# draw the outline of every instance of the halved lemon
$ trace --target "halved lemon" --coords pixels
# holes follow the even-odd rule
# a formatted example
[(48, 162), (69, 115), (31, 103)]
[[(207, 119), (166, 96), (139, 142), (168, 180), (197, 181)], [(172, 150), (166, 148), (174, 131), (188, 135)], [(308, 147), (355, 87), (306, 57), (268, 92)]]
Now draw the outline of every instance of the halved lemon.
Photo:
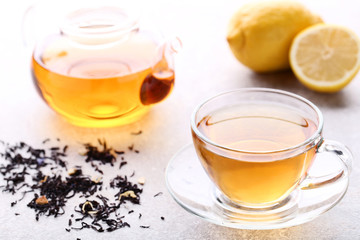
[(289, 55), (291, 68), (297, 77), (304, 85), (313, 90), (323, 92), (335, 92), (340, 90), (348, 84), (352, 80), (359, 70), (360, 66), (360, 41), (357, 35), (350, 30), (342, 26), (327, 24), (318, 24), (305, 29), (294, 38), (291, 46)]

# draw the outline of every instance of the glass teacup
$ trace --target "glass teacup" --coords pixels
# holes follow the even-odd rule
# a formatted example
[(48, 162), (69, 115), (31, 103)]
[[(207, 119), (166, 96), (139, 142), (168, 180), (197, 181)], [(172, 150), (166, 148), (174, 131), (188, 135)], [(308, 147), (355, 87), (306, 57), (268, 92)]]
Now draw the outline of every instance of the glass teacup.
[[(296, 194), (299, 189), (309, 189), (318, 188), (337, 181), (341, 178), (347, 178), (351, 168), (352, 155), (348, 149), (340, 143), (323, 139), (322, 135), (323, 123), (323, 116), (319, 109), (311, 102), (297, 95), (283, 91), (270, 89), (253, 88), (251, 89), (242, 89), (221, 94), (206, 101), (196, 108), (191, 117), (191, 126), (194, 146), (199, 159), (208, 176), (216, 187), (216, 199), (224, 206), (245, 210), (249, 213), (262, 213), (279, 208), (286, 210), (292, 207), (290, 203), (296, 204)], [(340, 164), (329, 173), (324, 176), (307, 176), (312, 164), (316, 163), (316, 158), (324, 153), (335, 155)]]

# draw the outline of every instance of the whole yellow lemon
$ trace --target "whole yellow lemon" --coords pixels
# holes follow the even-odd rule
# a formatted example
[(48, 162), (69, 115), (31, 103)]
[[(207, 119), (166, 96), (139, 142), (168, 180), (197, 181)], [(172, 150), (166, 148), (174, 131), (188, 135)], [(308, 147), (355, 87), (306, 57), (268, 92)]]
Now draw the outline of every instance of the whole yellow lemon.
[(238, 10), (231, 19), (228, 27), (227, 40), (232, 51), (236, 58), (242, 63), (256, 72), (268, 72), (289, 69), (289, 51), (293, 38), (302, 30), (311, 25), (323, 22), (320, 17), (312, 13), (301, 4), (296, 1), (271, 1), (252, 3), (245, 5)]

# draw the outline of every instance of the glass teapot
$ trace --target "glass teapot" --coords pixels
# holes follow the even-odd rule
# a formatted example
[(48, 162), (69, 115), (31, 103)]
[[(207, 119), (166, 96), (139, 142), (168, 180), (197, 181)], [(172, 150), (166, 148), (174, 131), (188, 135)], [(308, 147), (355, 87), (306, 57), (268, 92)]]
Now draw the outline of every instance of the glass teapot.
[(66, 3), (62, 0), (61, 5), (41, 5), (30, 8), (24, 19), (25, 37), (29, 39), (28, 33), (32, 33), (31, 40), (35, 41), (32, 53), (31, 68), (33, 80), (40, 95), (49, 106), (71, 123), (77, 125), (85, 127), (107, 127), (126, 124), (137, 120), (153, 105), (163, 100), (170, 94), (173, 87), (175, 78), (174, 67), (174, 55), (181, 46), (181, 42), (177, 37), (166, 41), (163, 36), (151, 26), (140, 24), (140, 18), (130, 7), (119, 4), (106, 5), (102, 0), (100, 4), (91, 4), (87, 1), (74, 6), (74, 1)]

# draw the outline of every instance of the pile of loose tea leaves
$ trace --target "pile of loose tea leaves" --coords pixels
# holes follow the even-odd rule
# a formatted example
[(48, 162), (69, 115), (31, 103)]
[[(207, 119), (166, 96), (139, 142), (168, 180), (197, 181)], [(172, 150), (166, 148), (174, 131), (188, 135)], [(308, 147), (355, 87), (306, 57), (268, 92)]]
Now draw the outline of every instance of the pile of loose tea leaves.
[[(62, 146), (35, 148), (23, 142), (12, 145), (1, 141), (0, 142), (4, 150), (0, 154), (0, 158), (6, 161), (0, 161), (0, 173), (2, 176), (5, 184), (0, 186), (1, 191), (22, 196), (16, 201), (11, 203), (11, 208), (23, 200), (28, 193), (34, 194), (31, 201), (27, 203), (27, 206), (35, 211), (35, 217), (37, 221), (41, 215), (57, 217), (64, 214), (66, 205), (69, 199), (74, 197), (85, 198), (86, 200), (82, 202), (75, 208), (75, 212), (81, 216), (75, 219), (73, 213), (68, 222), (68, 227), (66, 231), (86, 229), (87, 228), (102, 232), (106, 231), (110, 232), (125, 227), (131, 227), (124, 219), (126, 214), (132, 214), (133, 210), (128, 211), (125, 215), (120, 215), (120, 207), (127, 202), (134, 204), (140, 204), (140, 197), (143, 190), (133, 183), (129, 181), (127, 176), (116, 176), (109, 182), (109, 187), (116, 192), (111, 200), (100, 193), (104, 185), (102, 178), (84, 175), (80, 165), (68, 170), (66, 161), (68, 145)], [(109, 164), (113, 167), (117, 159), (118, 155), (121, 155), (119, 169), (127, 163), (124, 158), (125, 151), (119, 151), (107, 146), (106, 140), (98, 140), (100, 146), (95, 146), (88, 143), (84, 144), (85, 151), (80, 154), (85, 157), (85, 161), (90, 163), (94, 171), (104, 174), (99, 165)], [(134, 151), (134, 145), (128, 147), (129, 151)], [(43, 140), (44, 145), (51, 141), (50, 139)], [(57, 139), (57, 144), (60, 145), (60, 139)], [(143, 180), (139, 184), (144, 185)], [(135, 153), (140, 153), (136, 149)], [(149, 226), (139, 226), (147, 228)], [(141, 212), (138, 217), (141, 218)], [(136, 173), (134, 172), (130, 177)]]

